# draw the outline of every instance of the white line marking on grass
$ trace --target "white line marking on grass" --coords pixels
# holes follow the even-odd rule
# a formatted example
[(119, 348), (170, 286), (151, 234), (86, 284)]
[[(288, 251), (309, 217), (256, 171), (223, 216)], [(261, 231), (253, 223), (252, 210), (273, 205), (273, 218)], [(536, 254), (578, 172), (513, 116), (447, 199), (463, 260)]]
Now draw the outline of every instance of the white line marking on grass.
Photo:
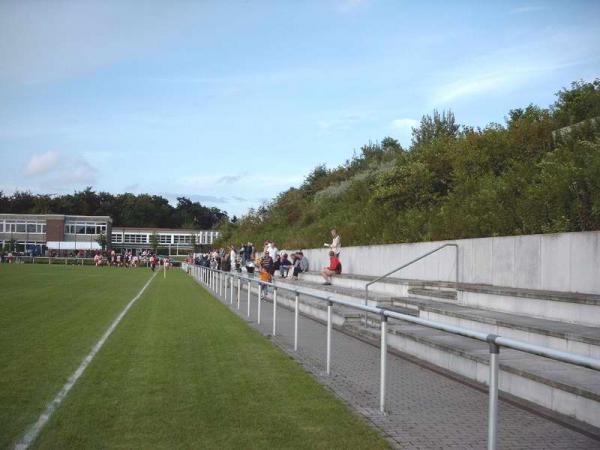
[(71, 389), (84, 372), (95, 356), (132, 306), (141, 296), (157, 274), (156, 271), (137, 294), (126, 306), (114, 320), (106, 331), (94, 346), (90, 352), (82, 361), (80, 365), (70, 377), (55, 397), (47, 406), (44, 412), (41, 414), (36, 423), (31, 426), (21, 439), (15, 446), (15, 450), (25, 450), (33, 443), (46, 423), (54, 412), (60, 405)]

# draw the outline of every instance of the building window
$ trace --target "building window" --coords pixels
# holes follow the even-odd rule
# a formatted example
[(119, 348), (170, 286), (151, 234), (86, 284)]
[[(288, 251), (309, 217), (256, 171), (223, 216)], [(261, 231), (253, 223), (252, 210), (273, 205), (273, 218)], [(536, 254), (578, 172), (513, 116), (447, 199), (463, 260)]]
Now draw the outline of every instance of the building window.
[(159, 234), (159, 243), (164, 244), (171, 244), (172, 242), (172, 237), (169, 233), (169, 235), (165, 235), (161, 234), (160, 236)]
[(191, 242), (191, 235), (174, 235), (174, 243), (179, 244), (190, 244)]
[(146, 234), (141, 234), (125, 233), (124, 236), (124, 243), (148, 243), (148, 235)]
[(71, 223), (73, 222), (65, 224), (65, 234), (80, 234), (95, 235), (99, 234), (106, 233), (106, 222), (79, 222)]

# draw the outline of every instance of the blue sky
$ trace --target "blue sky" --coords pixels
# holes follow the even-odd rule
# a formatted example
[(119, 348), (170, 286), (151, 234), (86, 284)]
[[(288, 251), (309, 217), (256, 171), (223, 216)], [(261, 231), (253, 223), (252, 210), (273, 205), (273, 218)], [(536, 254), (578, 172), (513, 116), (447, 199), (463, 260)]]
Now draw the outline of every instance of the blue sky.
[(600, 75), (600, 1), (546, 2), (542, 1), (446, 2), (357, 0), (168, 2), (6, 1), (0, 2), (0, 190), (10, 194), (17, 189), (48, 193), (68, 193), (89, 185), (99, 191), (161, 194), (173, 199), (181, 194), (239, 215), (300, 181), (316, 164), (339, 165), (366, 143), (391, 135), (408, 146), (411, 126), (434, 109), (453, 109), (459, 122), (477, 126), (502, 121), (509, 109), (533, 103), (546, 106), (553, 102), (555, 92), (575, 79), (590, 80)]

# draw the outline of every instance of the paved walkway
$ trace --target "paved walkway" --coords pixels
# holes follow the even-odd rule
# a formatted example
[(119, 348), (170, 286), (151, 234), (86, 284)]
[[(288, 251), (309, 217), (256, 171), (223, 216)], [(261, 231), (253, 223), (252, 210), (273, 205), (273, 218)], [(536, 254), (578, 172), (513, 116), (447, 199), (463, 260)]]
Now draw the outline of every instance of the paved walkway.
[[(332, 355), (331, 376), (325, 375), (326, 327), (317, 321), (301, 316), (299, 322), (299, 347), (297, 352), (293, 352), (293, 312), (277, 305), (277, 336), (272, 341), (293, 357), (308, 371), (382, 431), (394, 446), (404, 449), (485, 449), (487, 445), (487, 416), (488, 398), (485, 393), (426, 368), (394, 355), (388, 355), (388, 385), (387, 402), (388, 414), (382, 416), (378, 410), (379, 386), (379, 349), (344, 333), (334, 330), (332, 334)], [(564, 426), (501, 400), (499, 410), (498, 449), (600, 449), (600, 442)], [(272, 333), (272, 302), (262, 301), (261, 324), (257, 324), (257, 303), (255, 287), (253, 286), (251, 305), (251, 318), (247, 318), (247, 292), (242, 290), (240, 310), (236, 308), (236, 295), (233, 306), (229, 304), (229, 294), (224, 303), (266, 336)]]

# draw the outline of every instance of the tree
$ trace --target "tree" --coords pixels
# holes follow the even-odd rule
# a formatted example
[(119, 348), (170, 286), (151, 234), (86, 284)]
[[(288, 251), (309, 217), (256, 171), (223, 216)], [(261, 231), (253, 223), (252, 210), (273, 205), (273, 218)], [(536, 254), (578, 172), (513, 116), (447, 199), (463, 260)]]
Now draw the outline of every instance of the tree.
[(412, 147), (415, 148), (428, 144), (437, 139), (445, 137), (448, 138), (455, 138), (461, 126), (456, 123), (454, 113), (450, 110), (444, 111), (440, 114), (437, 110), (433, 110), (433, 117), (428, 115), (423, 115), (419, 127), (412, 129)]
[(198, 249), (197, 239), (196, 234), (192, 234), (190, 237), (190, 241), (192, 248), (193, 252), (196, 253)]
[(11, 239), (5, 242), (5, 246), (6, 246), (8, 251), (10, 252), (14, 252), (16, 249), (16, 240), (12, 238)]
[(585, 82), (582, 80), (576, 81), (572, 83), (570, 89), (564, 88), (556, 94), (558, 98), (553, 106), (554, 115), (561, 126), (571, 125), (592, 118), (600, 117), (600, 78), (596, 78), (593, 82)]
[(115, 195), (105, 192), (94, 192), (90, 186), (82, 191), (76, 191), (72, 194), (57, 196), (42, 194), (35, 194), (25, 191), (18, 191), (9, 196), (0, 191), (0, 211), (4, 213), (17, 213), (44, 214), (49, 213), (79, 215), (106, 215), (112, 217), (115, 226), (134, 226), (179, 228), (183, 225), (196, 229), (213, 229), (223, 217), (227, 217), (226, 212), (214, 207), (207, 207), (183, 197), (178, 198), (178, 205), (174, 208), (166, 198), (157, 195), (127, 193)]
[(103, 253), (106, 249), (107, 245), (107, 238), (105, 234), (104, 233), (100, 233), (102, 234), (99, 234), (96, 240), (96, 241), (101, 248), (101, 249)]
[(157, 254), (158, 249), (159, 245), (159, 238), (157, 233), (155, 232), (153, 232), (150, 236), (149, 241), (150, 244), (154, 254)]

